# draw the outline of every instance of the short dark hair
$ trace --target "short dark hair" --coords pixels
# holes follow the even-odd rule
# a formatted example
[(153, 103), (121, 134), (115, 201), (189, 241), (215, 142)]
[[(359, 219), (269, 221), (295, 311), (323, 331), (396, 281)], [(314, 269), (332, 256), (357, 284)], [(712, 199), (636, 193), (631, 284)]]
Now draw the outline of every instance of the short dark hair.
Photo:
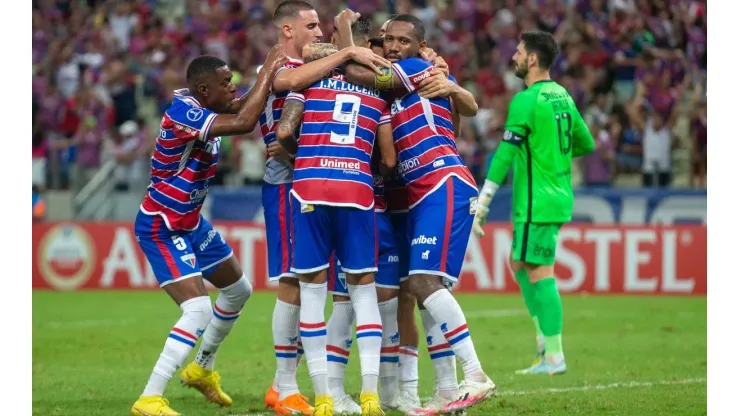
[(413, 32), (419, 42), (425, 40), (425, 28), (422, 21), (417, 17), (410, 14), (401, 14), (392, 18), (389, 25), (393, 22), (402, 22), (411, 23), (413, 26)]
[(372, 23), (371, 19), (367, 16), (361, 15), (355, 23), (351, 26), (353, 37), (357, 38), (358, 37), (369, 37), (372, 30)]
[(538, 58), (539, 66), (542, 69), (549, 69), (553, 63), (559, 52), (559, 48), (557, 43), (552, 34), (536, 29), (521, 33), (520, 39), (524, 44), (527, 53), (535, 53)]
[(275, 10), (273, 15), (272, 22), (276, 24), (286, 17), (298, 17), (301, 11), (310, 10), (314, 10), (314, 7), (310, 4), (304, 1), (294, 0), (288, 0), (281, 3)]
[(374, 37), (369, 39), (370, 47), (371, 48), (375, 47), (379, 47), (382, 48), (384, 44), (384, 39), (381, 37)]
[(186, 77), (188, 84), (192, 84), (196, 83), (204, 77), (214, 74), (217, 69), (228, 65), (224, 61), (219, 58), (212, 56), (203, 55), (195, 58), (190, 63), (187, 68)]

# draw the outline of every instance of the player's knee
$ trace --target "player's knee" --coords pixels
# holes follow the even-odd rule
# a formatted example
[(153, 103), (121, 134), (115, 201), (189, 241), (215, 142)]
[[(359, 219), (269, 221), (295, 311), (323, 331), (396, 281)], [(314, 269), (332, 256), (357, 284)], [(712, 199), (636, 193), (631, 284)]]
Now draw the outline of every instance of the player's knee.
[(283, 302), (293, 305), (300, 305), (300, 288), (298, 279), (284, 277), (279, 280), (278, 293), (278, 299)]
[(210, 321), (213, 315), (212, 307), (210, 297), (206, 296), (200, 296), (202, 297), (197, 297), (184, 302), (180, 305), (183, 312), (183, 317), (191, 320), (196, 324), (198, 328), (205, 328)]
[(253, 292), (253, 288), (251, 284), (245, 275), (242, 275), (240, 279), (235, 283), (227, 288), (221, 289), (221, 292), (230, 302), (242, 304), (243, 305), (249, 298)]
[(527, 271), (530, 283), (535, 283), (541, 280), (545, 279), (549, 277), (554, 277), (554, 265), (542, 265), (529, 263), (525, 263), (523, 266)]
[(439, 276), (429, 275), (415, 275), (410, 277), (411, 289), (412, 292), (420, 303), (433, 293), (441, 289), (445, 289), (444, 285), (443, 285)]
[(509, 262), (513, 273), (517, 273), (519, 271), (523, 268), (524, 268), (524, 264), (520, 261), (517, 261), (512, 258), (511, 257)]
[(333, 302), (349, 302), (350, 300), (350, 296), (336, 295), (337, 294), (333, 295)]
[(385, 302), (398, 297), (398, 289), (384, 287), (380, 287), (376, 286), (376, 290), (377, 294), (378, 302)]

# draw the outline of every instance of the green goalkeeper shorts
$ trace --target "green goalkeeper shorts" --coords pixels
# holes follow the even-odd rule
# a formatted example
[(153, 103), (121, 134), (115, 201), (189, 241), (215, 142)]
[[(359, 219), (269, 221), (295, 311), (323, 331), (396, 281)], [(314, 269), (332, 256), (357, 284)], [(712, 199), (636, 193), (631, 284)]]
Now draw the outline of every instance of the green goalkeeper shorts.
[(517, 261), (540, 265), (554, 265), (559, 231), (562, 225), (561, 223), (513, 223), (513, 237), (511, 249), (512, 260)]

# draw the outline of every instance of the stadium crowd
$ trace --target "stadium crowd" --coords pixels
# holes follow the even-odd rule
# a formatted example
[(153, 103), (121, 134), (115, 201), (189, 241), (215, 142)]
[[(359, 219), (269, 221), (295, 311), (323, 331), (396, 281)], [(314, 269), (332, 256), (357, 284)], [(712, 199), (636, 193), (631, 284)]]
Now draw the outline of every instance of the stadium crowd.
[[(563, 49), (553, 68), (553, 77), (570, 91), (597, 141), (597, 151), (574, 164), (574, 181), (583, 186), (613, 186), (625, 177), (643, 177), (635, 186), (668, 186), (679, 173), (686, 179), (684, 186), (706, 186), (706, 57), (707, 45), (706, 0), (347, 0), (315, 0), (325, 36), (332, 32), (333, 17), (345, 5), (373, 18), (377, 27), (395, 13), (413, 13), (426, 23), (428, 45), (445, 58), (458, 81), (476, 95), (481, 111), (463, 123), (457, 146), (474, 175), (481, 182), (501, 138), (510, 98), (524, 87), (509, 65), (521, 31), (538, 27), (553, 32)], [(255, 78), (257, 67), (277, 38), (269, 17), (280, 0), (33, 0), (33, 187), (80, 189), (106, 160), (116, 160), (116, 188), (124, 190), (145, 172), (161, 114), (172, 99), (172, 90), (182, 87), (188, 61), (201, 54), (216, 55), (230, 64), (240, 93), (246, 92)], [(259, 184), (262, 177), (264, 150), (258, 130), (251, 135), (224, 139), (216, 184)]]

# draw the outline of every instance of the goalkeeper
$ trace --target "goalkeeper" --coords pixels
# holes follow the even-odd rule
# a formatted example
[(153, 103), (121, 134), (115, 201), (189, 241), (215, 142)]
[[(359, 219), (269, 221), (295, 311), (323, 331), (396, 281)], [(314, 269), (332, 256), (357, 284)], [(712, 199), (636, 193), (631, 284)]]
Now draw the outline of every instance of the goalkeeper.
[(474, 234), (479, 237), (483, 235), (482, 225), (486, 222), (492, 197), (506, 178), (512, 161), (514, 165), (512, 214), (513, 224), (513, 240), (511, 250), (511, 265), (537, 332), (537, 354), (531, 367), (517, 372), (521, 374), (563, 374), (566, 370), (561, 338), (563, 323), (562, 304), (554, 276), (554, 266), (559, 228), (572, 219), (573, 193), (571, 183), (571, 158), (590, 154), (595, 146), (591, 135), (568, 92), (561, 86), (550, 79), (549, 70), (558, 52), (558, 46), (551, 34), (537, 30), (523, 33), (513, 59), (517, 76), (523, 79), (528, 88), (515, 95), (510, 103), (503, 140), (495, 154), (480, 196), (473, 228)]

